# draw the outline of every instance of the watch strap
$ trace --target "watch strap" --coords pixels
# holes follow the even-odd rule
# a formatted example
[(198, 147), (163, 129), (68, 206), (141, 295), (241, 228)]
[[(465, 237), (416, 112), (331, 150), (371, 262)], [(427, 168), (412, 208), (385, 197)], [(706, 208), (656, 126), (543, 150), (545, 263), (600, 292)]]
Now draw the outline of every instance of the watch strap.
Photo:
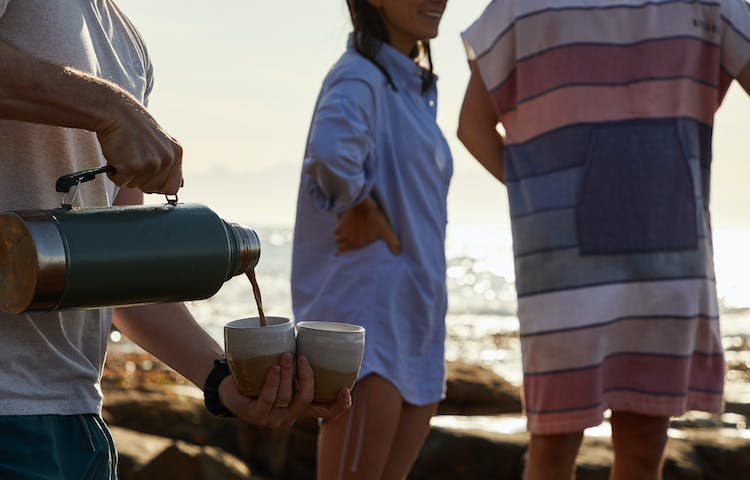
[(214, 361), (214, 366), (207, 378), (204, 388), (204, 403), (206, 408), (214, 415), (221, 418), (232, 418), (237, 416), (234, 413), (223, 405), (220, 400), (219, 393), (219, 386), (225, 377), (231, 374), (226, 360), (222, 358)]

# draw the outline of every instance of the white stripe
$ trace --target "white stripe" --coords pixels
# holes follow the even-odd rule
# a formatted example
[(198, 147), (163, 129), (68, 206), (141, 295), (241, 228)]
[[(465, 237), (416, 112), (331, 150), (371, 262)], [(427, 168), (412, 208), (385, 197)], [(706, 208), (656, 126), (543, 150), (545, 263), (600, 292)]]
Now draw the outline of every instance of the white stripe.
[(691, 316), (699, 313), (709, 316), (718, 316), (719, 310), (714, 282), (704, 279), (690, 279), (616, 284), (561, 291), (523, 297), (518, 300), (518, 313), (521, 334), (535, 333), (566, 328), (578, 327), (600, 323), (623, 317), (671, 316), (676, 317)]
[(535, 336), (522, 338), (523, 373), (547, 372), (585, 367), (600, 364), (607, 356), (617, 353), (645, 353), (684, 356), (690, 355), (695, 351), (706, 353), (718, 353), (722, 352), (719, 324), (718, 320), (696, 319), (689, 320), (679, 319), (641, 319), (619, 321), (605, 327)]

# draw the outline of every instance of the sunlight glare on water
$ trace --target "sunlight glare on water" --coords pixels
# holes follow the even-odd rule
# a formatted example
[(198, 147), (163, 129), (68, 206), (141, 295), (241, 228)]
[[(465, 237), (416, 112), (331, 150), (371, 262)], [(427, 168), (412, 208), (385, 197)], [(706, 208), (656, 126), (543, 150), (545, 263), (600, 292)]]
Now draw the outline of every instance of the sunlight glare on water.
[(748, 272), (750, 272), (750, 256), (747, 252), (750, 241), (750, 231), (744, 230), (716, 230), (714, 234), (715, 268), (717, 280), (717, 288), (725, 306), (731, 309), (741, 309), (750, 308), (750, 288), (748, 288)]

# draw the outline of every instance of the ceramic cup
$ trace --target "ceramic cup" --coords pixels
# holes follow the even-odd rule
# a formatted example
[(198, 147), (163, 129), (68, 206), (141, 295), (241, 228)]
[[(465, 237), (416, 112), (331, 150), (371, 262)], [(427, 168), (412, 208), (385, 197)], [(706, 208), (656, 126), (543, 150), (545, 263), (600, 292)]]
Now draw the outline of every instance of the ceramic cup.
[(357, 379), (364, 351), (365, 329), (361, 326), (342, 323), (330, 322), (305, 321), (297, 324), (297, 354), (308, 359), (313, 369), (315, 386), (314, 401), (319, 402), (333, 402), (336, 398), (338, 391), (344, 387), (351, 389)]
[(228, 323), (224, 327), (225, 350), (230, 370), (242, 393), (248, 396), (255, 397), (259, 396), (270, 368), (279, 363), (281, 354), (288, 352), (295, 355), (295, 330), (293, 322), (289, 318), (279, 317), (266, 317), (267, 323), (265, 327), (260, 326), (260, 318), (254, 317), (236, 320)]

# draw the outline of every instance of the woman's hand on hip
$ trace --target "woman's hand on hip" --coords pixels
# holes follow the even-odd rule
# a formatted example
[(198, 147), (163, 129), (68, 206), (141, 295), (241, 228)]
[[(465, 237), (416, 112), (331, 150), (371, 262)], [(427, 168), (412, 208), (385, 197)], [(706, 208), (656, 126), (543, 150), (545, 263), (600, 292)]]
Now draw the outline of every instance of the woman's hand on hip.
[(369, 197), (357, 205), (346, 210), (341, 216), (334, 233), (338, 253), (344, 253), (365, 247), (378, 240), (384, 240), (394, 255), (400, 255), (400, 243), (383, 211), (373, 198)]

